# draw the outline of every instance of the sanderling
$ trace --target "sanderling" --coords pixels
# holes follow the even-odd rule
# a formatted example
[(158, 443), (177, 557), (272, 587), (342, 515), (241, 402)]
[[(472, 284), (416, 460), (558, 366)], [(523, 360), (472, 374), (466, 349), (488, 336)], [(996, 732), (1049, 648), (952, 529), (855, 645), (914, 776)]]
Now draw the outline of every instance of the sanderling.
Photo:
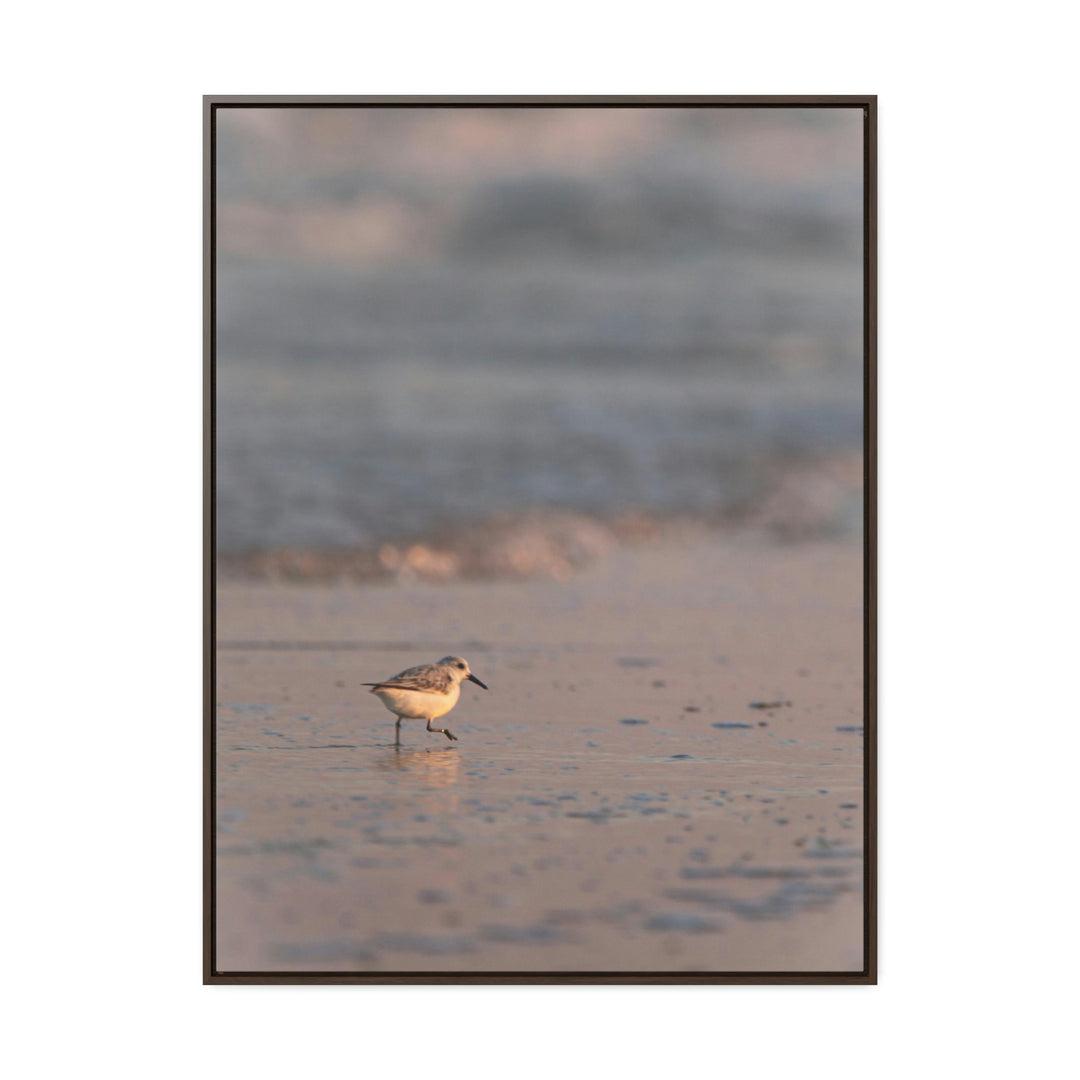
[(432, 728), (431, 721), (440, 718), (453, 709), (459, 698), (461, 682), (466, 678), (487, 690), (487, 685), (471, 673), (468, 663), (463, 658), (451, 655), (431, 664), (424, 664), (409, 668), (383, 681), (375, 683), (364, 683), (397, 718), (395, 726), (395, 745), (400, 744), (400, 726), (402, 719), (427, 719), (427, 731), (444, 734), (450, 741), (458, 738), (445, 728)]

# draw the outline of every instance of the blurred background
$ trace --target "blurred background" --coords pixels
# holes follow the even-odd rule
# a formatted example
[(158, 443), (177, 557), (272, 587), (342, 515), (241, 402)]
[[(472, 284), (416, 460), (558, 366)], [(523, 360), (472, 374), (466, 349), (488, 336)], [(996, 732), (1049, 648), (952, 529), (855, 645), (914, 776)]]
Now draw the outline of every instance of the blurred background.
[(855, 108), (428, 108), (222, 108), (217, 111), (217, 544), (221, 572), (242, 577), (349, 578), (564, 575), (611, 544), (680, 523), (756, 528), (778, 539), (856, 535), (861, 526), (862, 354), (862, 110)]

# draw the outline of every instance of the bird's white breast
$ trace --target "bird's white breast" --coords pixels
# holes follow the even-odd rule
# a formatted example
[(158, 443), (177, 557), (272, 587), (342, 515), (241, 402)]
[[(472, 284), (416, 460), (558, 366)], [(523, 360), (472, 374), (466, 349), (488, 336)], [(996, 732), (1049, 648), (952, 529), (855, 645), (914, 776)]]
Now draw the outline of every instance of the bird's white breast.
[(390, 687), (379, 687), (373, 691), (391, 712), (407, 718), (429, 720), (437, 719), (452, 710), (458, 701), (460, 690), (459, 684), (453, 682), (446, 693), (423, 692)]

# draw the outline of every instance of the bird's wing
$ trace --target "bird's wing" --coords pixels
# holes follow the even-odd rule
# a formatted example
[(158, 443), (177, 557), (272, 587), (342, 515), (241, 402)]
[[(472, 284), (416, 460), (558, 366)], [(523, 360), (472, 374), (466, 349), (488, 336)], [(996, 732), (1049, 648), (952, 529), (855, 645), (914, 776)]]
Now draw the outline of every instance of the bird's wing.
[(416, 692), (445, 693), (449, 688), (452, 681), (450, 674), (438, 665), (420, 665), (405, 670), (382, 682), (362, 684), (376, 689), (383, 688), (401, 689)]

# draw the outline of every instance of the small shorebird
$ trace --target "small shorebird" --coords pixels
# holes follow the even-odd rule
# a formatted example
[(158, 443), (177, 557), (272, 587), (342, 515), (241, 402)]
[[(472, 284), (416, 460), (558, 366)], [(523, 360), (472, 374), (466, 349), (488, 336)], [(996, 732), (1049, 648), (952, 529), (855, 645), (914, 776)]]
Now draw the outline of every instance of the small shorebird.
[(487, 685), (471, 673), (468, 663), (463, 658), (451, 655), (431, 664), (424, 664), (409, 668), (383, 681), (375, 683), (364, 683), (397, 718), (395, 726), (395, 745), (400, 744), (400, 724), (403, 719), (427, 719), (427, 732), (444, 733), (449, 740), (458, 740), (447, 728), (432, 728), (431, 722), (449, 713), (458, 702), (461, 681), (467, 679), (487, 690)]

